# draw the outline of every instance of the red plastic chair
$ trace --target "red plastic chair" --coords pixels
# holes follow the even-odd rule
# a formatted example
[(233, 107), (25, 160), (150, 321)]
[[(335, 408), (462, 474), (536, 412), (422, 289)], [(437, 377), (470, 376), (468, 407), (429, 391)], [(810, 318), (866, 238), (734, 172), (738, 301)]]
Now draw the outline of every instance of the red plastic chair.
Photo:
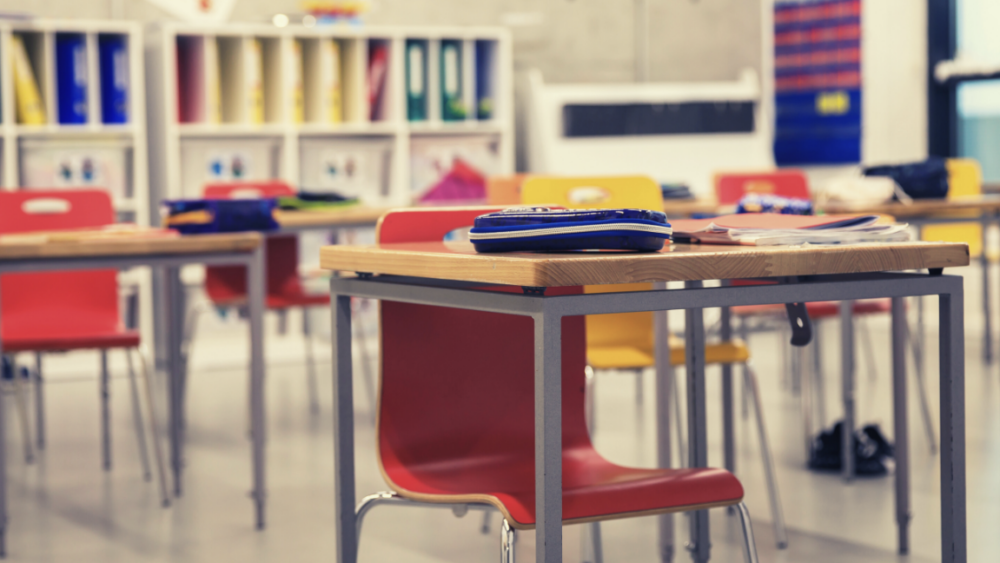
[[(319, 412), (318, 394), (309, 318), (306, 307), (329, 306), (329, 294), (308, 294), (303, 286), (299, 273), (298, 235), (268, 236), (266, 243), (266, 307), (273, 311), (284, 311), (291, 308), (303, 308), (303, 334), (305, 338), (310, 400), (310, 411), (315, 414)], [(218, 307), (242, 306), (247, 300), (246, 274), (244, 266), (208, 266), (205, 272), (205, 291), (211, 302)], [(295, 195), (295, 190), (286, 183), (279, 181), (214, 184), (205, 185), (204, 196), (210, 199), (263, 198)]]
[[(105, 471), (111, 468), (111, 445), (108, 413), (109, 381), (107, 349), (126, 348), (136, 428), (146, 479), (151, 478), (138, 388), (130, 354), (140, 345), (140, 334), (124, 327), (119, 312), (119, 300), (116, 270), (103, 270), (5, 274), (0, 281), (0, 309), (2, 316), (0, 331), (4, 353), (36, 352), (35, 381), (38, 449), (44, 448), (44, 419), (41, 359), (42, 352), (98, 349), (101, 353), (102, 455)], [(0, 192), (0, 233), (14, 233), (92, 228), (115, 223), (115, 215), (110, 198), (106, 192), (98, 190), (60, 191)], [(153, 444), (164, 504), (168, 501), (158, 430), (144, 361), (139, 353), (153, 439)], [(30, 461), (30, 441), (26, 446)]]
[[(367, 496), (357, 508), (358, 527), (370, 507), (384, 503), (491, 506), (503, 513), (502, 562), (513, 562), (514, 529), (531, 529), (535, 526), (534, 439), (534, 342), (532, 321), (527, 317), (385, 301), (380, 304), (382, 365), (377, 436), (380, 468), (393, 492)], [(742, 501), (743, 489), (736, 477), (721, 468), (642, 469), (619, 466), (603, 458), (592, 446), (584, 416), (585, 328), (583, 316), (563, 320), (563, 516), (567, 524), (734, 505), (740, 505), (748, 557), (757, 560), (748, 515)], [(474, 218), (489, 209), (394, 210), (381, 219), (378, 235), (381, 242), (441, 241), (447, 233), (472, 224)], [(581, 287), (550, 288), (549, 294), (580, 294)], [(517, 288), (502, 287), (495, 291), (521, 291)]]

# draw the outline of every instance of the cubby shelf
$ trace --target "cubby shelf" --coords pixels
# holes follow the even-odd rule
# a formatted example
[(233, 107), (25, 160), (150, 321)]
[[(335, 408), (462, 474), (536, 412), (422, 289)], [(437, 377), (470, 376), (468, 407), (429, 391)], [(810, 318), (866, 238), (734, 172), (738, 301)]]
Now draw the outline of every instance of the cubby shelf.
[[(358, 195), (374, 206), (411, 204), (412, 165), (411, 138), (447, 141), (446, 136), (488, 139), (496, 154), (495, 174), (514, 170), (513, 88), (510, 33), (501, 28), (302, 26), (284, 27), (243, 24), (209, 26), (169, 23), (147, 30), (147, 80), (153, 191), (158, 198), (199, 197), (204, 182), (234, 180), (238, 175), (226, 173), (226, 163), (240, 163), (239, 178), (268, 180), (272, 175), (303, 187), (315, 180), (310, 167), (326, 166), (323, 158), (356, 150), (375, 185), (365, 187)], [(446, 84), (457, 89), (466, 113), (442, 118), (441, 41), (459, 47), (460, 81)], [(412, 113), (408, 103), (407, 45), (414, 40), (423, 44), (422, 78), (423, 112)], [(489, 86), (489, 114), (481, 121), (477, 113), (477, 71)], [(371, 82), (384, 82), (380, 95), (372, 92)]]
[[(149, 201), (143, 55), (143, 35), (141, 24), (115, 21), (30, 19), (32, 20), (0, 22), (0, 137), (2, 144), (0, 163), (0, 190), (93, 186), (109, 189), (121, 218), (141, 224), (149, 224)], [(41, 100), (40, 124), (19, 123), (17, 110), (19, 97), (24, 95), (14, 77), (15, 37), (20, 40), (33, 74), (33, 84)], [(61, 81), (72, 71), (78, 88), (83, 88), (80, 111), (82, 123), (68, 123), (60, 110)], [(83, 56), (74, 61), (83, 68), (60, 69), (57, 59), (58, 37), (76, 37)], [(104, 102), (112, 100), (101, 81), (114, 71), (121, 97), (116, 116), (106, 113)], [(114, 41), (117, 51), (109, 51), (114, 68), (101, 58), (106, 41)], [(91, 167), (87, 175), (75, 169), (82, 166)], [(107, 123), (116, 119), (124, 119), (125, 123)], [(63, 175), (52, 173), (61, 167)]]

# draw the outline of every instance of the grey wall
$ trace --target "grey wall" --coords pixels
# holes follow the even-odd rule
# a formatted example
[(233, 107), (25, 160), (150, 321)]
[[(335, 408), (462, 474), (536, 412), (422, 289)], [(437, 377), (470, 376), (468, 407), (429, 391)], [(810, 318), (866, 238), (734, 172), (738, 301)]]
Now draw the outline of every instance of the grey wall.
[[(633, 35), (635, 29), (637, 0), (375, 0), (367, 21), (373, 24), (478, 24), (497, 25), (538, 22), (533, 25), (511, 25), (515, 40), (515, 63), (519, 69), (540, 68), (548, 82), (623, 82), (635, 79), (635, 49)], [(710, 80), (735, 78), (740, 70), (748, 66), (760, 68), (760, 0), (644, 0), (648, 7), (650, 80)], [(142, 0), (0, 0), (0, 11), (29, 11), (41, 17), (54, 18), (110, 18), (114, 6), (119, 6), (125, 18), (143, 21), (157, 21), (168, 17), (165, 13)], [(300, 0), (238, 0), (232, 19), (238, 21), (263, 21), (276, 12), (295, 12), (299, 10)]]

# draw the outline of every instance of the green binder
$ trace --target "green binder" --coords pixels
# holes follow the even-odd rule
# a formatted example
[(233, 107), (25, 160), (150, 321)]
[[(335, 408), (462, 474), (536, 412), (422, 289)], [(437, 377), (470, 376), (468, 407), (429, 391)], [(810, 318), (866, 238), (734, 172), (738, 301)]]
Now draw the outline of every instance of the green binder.
[(426, 121), (428, 112), (427, 101), (427, 40), (408, 39), (406, 43), (406, 87), (407, 115), (409, 121)]
[(446, 39), (441, 41), (440, 66), (442, 104), (441, 113), (443, 121), (458, 121), (466, 119), (467, 112), (463, 98), (462, 61), (462, 44), (460, 40)]

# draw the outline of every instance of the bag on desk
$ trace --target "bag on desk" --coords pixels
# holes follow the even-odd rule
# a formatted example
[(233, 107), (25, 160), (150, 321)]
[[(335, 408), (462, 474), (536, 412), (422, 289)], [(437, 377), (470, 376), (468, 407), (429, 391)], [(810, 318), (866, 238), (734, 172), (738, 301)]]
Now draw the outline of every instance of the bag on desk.
[(250, 231), (267, 231), (276, 230), (279, 226), (273, 215), (277, 203), (275, 198), (264, 198), (260, 199), (199, 199), (164, 201), (162, 205), (163, 225), (185, 234), (199, 234)]
[(949, 191), (948, 173), (944, 159), (934, 157), (921, 162), (906, 164), (869, 167), (864, 170), (865, 176), (883, 176), (892, 178), (902, 189), (905, 194), (914, 199), (922, 199), (945, 198)]
[(662, 249), (665, 241), (671, 238), (672, 230), (663, 212), (638, 209), (560, 210), (539, 207), (519, 207), (477, 217), (468, 237), (478, 252), (605, 250), (656, 251)]

